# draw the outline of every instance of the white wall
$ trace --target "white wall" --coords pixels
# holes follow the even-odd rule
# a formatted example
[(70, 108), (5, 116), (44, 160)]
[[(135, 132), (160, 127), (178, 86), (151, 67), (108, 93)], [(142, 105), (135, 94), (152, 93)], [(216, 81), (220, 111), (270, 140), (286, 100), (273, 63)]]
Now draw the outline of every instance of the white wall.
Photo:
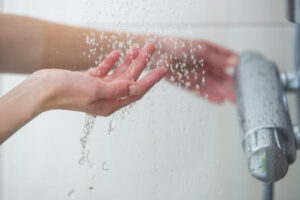
[[(158, 85), (127, 113), (117, 113), (113, 122), (114, 131), (109, 135), (107, 130), (110, 118), (98, 118), (92, 137), (91, 152), (92, 159), (99, 167), (94, 170), (89, 170), (77, 164), (81, 149), (80, 142), (85, 114), (66, 111), (52, 111), (41, 115), (20, 130), (1, 147), (2, 191), (0, 195), (1, 200), (67, 199), (68, 192), (74, 188), (77, 199), (107, 199), (112, 200), (151, 199), (190, 199), (259, 199), (261, 195), (261, 184), (249, 175), (241, 147), (234, 105), (215, 106), (171, 86), (164, 82)], [(4, 11), (28, 15), (50, 20), (78, 25), (89, 25), (97, 27), (119, 28), (119, 23), (128, 30), (157, 30), (162, 33), (209, 40), (230, 47), (239, 52), (249, 49), (257, 50), (278, 63), (281, 69), (288, 69), (293, 65), (292, 58), (294, 28), (284, 20), (284, 0), (256, 0), (248, 1), (232, 0), (222, 1), (200, 0), (168, 0), (164, 1), (156, 0), (139, 1), (127, 0), (74, 0), (57, 1), (35, 0), (20, 1), (16, 0), (4, 0)], [(299, 199), (300, 160), (290, 168), (288, 175), (276, 185), (276, 199)], [(3, 92), (7, 91), (25, 78), (25, 76), (4, 74), (3, 79)], [(87, 190), (91, 185), (95, 188), (94, 194)], [(104, 163), (108, 171), (101, 168)]]

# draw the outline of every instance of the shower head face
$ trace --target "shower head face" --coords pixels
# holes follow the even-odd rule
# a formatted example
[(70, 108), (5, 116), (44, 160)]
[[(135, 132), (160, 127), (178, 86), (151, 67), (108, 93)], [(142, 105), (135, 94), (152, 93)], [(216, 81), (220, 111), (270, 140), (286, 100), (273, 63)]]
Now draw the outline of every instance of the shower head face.
[(285, 175), (288, 169), (288, 164), (294, 162), (296, 157), (296, 153), (293, 130), (290, 118), (284, 91), (280, 80), (278, 71), (275, 64), (267, 60), (260, 54), (252, 52), (241, 55), (240, 62), (236, 74), (236, 97), (238, 113), (241, 127), (241, 135), (243, 147), (248, 159), (248, 167), (253, 176), (265, 182), (273, 182), (278, 180)]
[(249, 134), (247, 138), (245, 138), (244, 143), (247, 155), (248, 155), (248, 166), (249, 170), (253, 176), (262, 181), (267, 182), (274, 182), (283, 178), (286, 174), (288, 170), (289, 163), (288, 162), (288, 157), (286, 153), (286, 135), (280, 132), (280, 130), (269, 128), (265, 128), (254, 131), (256, 133)]
[(286, 14), (287, 18), (290, 22), (299, 23), (300, 23), (300, 0), (286, 0)]

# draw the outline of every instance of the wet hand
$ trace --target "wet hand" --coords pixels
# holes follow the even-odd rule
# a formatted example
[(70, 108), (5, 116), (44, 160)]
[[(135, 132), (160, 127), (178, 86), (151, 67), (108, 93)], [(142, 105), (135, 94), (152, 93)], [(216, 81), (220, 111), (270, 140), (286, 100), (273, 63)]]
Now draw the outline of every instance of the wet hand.
[(228, 99), (231, 103), (235, 101), (234, 94), (234, 78), (226, 71), (231, 67), (235, 67), (238, 62), (238, 55), (234, 52), (225, 48), (206, 41), (188, 40), (177, 38), (163, 38), (156, 44), (159, 47), (155, 56), (156, 61), (164, 64), (168, 70), (167, 79), (175, 84), (191, 91), (200, 96), (204, 97), (213, 102), (217, 103), (221, 103)]
[(49, 94), (45, 101), (43, 103), (42, 110), (57, 109), (63, 109), (80, 111), (102, 116), (107, 116), (127, 105), (139, 99), (156, 83), (166, 75), (166, 71), (164, 68), (160, 67), (153, 70), (140, 80), (138, 79), (154, 51), (154, 45), (148, 44), (141, 51), (137, 48), (133, 47), (120, 65), (109, 75), (108, 74), (115, 64), (120, 56), (120, 52), (116, 51), (111, 52), (108, 56), (98, 67), (86, 72), (76, 72), (64, 70), (49, 69), (38, 71), (31, 75), (28, 79), (35, 79), (42, 80), (45, 89)]

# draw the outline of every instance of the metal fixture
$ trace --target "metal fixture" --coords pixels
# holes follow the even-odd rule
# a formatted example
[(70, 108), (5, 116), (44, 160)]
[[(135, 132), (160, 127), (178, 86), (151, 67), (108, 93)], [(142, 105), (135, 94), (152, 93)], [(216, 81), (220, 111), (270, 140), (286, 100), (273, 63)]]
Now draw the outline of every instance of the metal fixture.
[[(241, 55), (239, 66), (236, 73), (236, 87), (237, 105), (242, 131), (242, 141), (243, 147), (248, 159), (248, 168), (253, 176), (262, 181), (270, 183), (277, 181), (286, 175), (289, 165), (295, 161), (296, 157), (296, 142), (284, 90), (277, 67), (274, 63), (267, 60), (260, 54), (252, 52)], [(283, 78), (287, 84), (291, 82)]]
[(290, 72), (279, 74), (276, 64), (265, 59), (262, 55), (253, 52), (243, 54), (240, 59), (241, 60), (236, 74), (236, 95), (238, 112), (242, 131), (241, 132), (243, 147), (248, 159), (248, 167), (252, 175), (263, 182), (263, 200), (273, 200), (273, 188), (274, 182), (284, 177), (288, 170), (289, 165), (293, 163), (296, 159), (296, 150), (300, 148), (300, 128), (297, 126), (292, 126), (285, 94), (285, 91), (295, 93), (297, 97), (298, 107), (298, 124), (300, 124), (300, 0), (286, 0), (286, 16), (289, 21), (296, 23), (295, 46), (295, 70)]

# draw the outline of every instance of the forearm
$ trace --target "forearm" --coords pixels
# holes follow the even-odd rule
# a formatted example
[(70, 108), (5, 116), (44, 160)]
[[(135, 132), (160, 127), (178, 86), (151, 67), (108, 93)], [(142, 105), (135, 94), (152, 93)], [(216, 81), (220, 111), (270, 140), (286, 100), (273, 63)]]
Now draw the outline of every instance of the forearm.
[[(76, 70), (84, 70), (95, 66), (107, 54), (114, 49), (119, 49), (125, 53), (129, 46), (135, 44), (141, 47), (144, 43), (144, 36), (140, 35), (95, 30), (87, 28), (81, 28), (57, 24), (43, 21), (27, 17), (12, 15), (0, 14), (0, 72), (30, 73), (37, 70), (45, 68), (58, 68)], [(119, 41), (123, 42), (119, 46)], [(93, 43), (93, 36), (95, 39)], [(126, 42), (131, 41), (131, 43)]]
[(0, 144), (2, 143), (14, 133), (24, 125), (43, 111), (43, 103), (46, 98), (46, 93), (50, 89), (42, 88), (45, 86), (36, 80), (31, 78), (26, 80), (19, 85), (8, 93), (2, 97), (0, 99)]

